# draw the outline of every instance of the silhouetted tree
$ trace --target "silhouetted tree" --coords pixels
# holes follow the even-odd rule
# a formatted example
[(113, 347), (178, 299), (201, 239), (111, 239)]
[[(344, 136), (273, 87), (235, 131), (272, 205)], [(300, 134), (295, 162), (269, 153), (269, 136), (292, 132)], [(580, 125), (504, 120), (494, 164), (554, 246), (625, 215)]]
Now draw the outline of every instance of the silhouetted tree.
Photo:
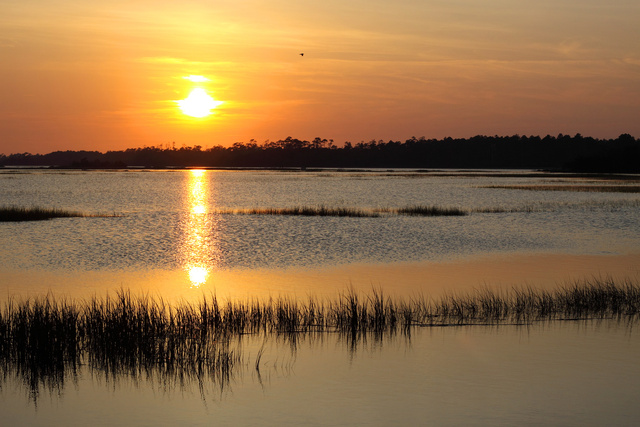
[(573, 136), (559, 134), (555, 137), (550, 135), (544, 137), (520, 135), (504, 136), (477, 135), (468, 139), (447, 137), (441, 140), (412, 137), (403, 142), (391, 140), (371, 140), (354, 144), (348, 141), (341, 147), (336, 146), (333, 140), (317, 137), (310, 141), (290, 137), (260, 144), (252, 138), (248, 143), (236, 142), (230, 147), (214, 146), (205, 150), (201, 145), (176, 147), (175, 143), (100, 153), (96, 151), (58, 151), (43, 155), (26, 153), (0, 154), (0, 165), (24, 165), (96, 168), (138, 166), (161, 168), (171, 166), (248, 167), (372, 167), (417, 168), (535, 168), (601, 172), (634, 172), (638, 170), (640, 142), (629, 134), (623, 134), (614, 140), (602, 140), (583, 136), (578, 133)]

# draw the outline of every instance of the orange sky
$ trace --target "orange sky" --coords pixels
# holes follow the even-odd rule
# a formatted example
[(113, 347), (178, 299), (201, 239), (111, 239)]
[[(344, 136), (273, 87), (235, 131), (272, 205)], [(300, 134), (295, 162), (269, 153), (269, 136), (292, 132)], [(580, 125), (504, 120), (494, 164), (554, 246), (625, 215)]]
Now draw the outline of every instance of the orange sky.
[[(174, 142), (178, 145), (229, 145), (236, 141), (319, 137), (335, 139), (336, 143), (425, 136), (429, 138), (522, 134), (541, 135), (563, 133), (608, 138), (627, 132), (640, 138), (640, 1), (634, 0), (385, 0), (316, 0), (124, 1), (88, 2), (84, 0), (9, 0), (0, 5), (0, 153), (87, 149), (104, 151)], [(216, 101), (222, 101), (208, 117), (194, 118), (182, 114), (175, 101), (185, 99), (196, 86), (202, 88)], [(197, 83), (184, 78), (195, 74), (209, 80)]]

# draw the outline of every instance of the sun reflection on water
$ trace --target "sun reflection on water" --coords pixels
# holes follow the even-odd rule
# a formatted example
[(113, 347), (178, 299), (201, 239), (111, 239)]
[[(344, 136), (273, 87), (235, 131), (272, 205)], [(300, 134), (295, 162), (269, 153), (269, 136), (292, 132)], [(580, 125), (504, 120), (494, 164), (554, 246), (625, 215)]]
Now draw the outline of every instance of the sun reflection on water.
[(193, 287), (198, 287), (206, 282), (209, 272), (205, 267), (194, 266), (189, 269), (189, 278), (191, 282)]
[(198, 288), (206, 282), (210, 274), (212, 256), (215, 251), (215, 244), (212, 238), (212, 230), (213, 226), (212, 219), (207, 213), (210, 202), (207, 181), (207, 174), (205, 170), (190, 170), (188, 177), (188, 189), (186, 199), (186, 204), (189, 211), (185, 226), (185, 238), (183, 246), (183, 268), (188, 274), (191, 287)]

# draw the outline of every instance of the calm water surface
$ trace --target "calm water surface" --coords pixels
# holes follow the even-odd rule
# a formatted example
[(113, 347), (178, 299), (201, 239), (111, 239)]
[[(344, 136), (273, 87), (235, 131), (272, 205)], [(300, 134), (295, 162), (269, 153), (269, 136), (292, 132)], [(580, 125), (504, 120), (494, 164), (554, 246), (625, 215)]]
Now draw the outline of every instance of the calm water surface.
[[(549, 287), (593, 275), (638, 278), (640, 262), (640, 195), (631, 193), (526, 191), (487, 187), (492, 185), (585, 184), (580, 180), (539, 177), (490, 177), (475, 173), (448, 175), (388, 172), (166, 171), (26, 171), (0, 170), (0, 205), (52, 207), (117, 217), (75, 218), (29, 223), (0, 223), (0, 294), (21, 296), (40, 295), (49, 291), (77, 299), (125, 288), (157, 295), (172, 301), (199, 298), (205, 291), (232, 298), (275, 295), (332, 296), (350, 286), (366, 292), (374, 285), (398, 297), (470, 290), (482, 286), (531, 285)], [(568, 322), (531, 327), (417, 329), (411, 336), (364, 341), (354, 349), (334, 336), (304, 340), (295, 347), (270, 338), (259, 375), (253, 365), (260, 343), (248, 339), (242, 345), (244, 365), (222, 390), (215, 384), (171, 384), (152, 378), (124, 376), (110, 379), (87, 367), (57, 390), (43, 390), (37, 402), (27, 394), (19, 376), (9, 376), (0, 389), (0, 406), (8, 424), (55, 425), (117, 424), (144, 425), (283, 425), (636, 425), (640, 420), (636, 403), (640, 395), (640, 365), (636, 362), (640, 343), (635, 328), (610, 322), (573, 324)], [(368, 210), (430, 204), (471, 210), (507, 210), (512, 212), (473, 213), (460, 217), (411, 217), (386, 214), (376, 218), (314, 217), (246, 215), (228, 213), (233, 210), (303, 206), (347, 207)]]
[[(5, 285), (12, 293), (41, 292), (44, 287), (73, 295), (144, 283), (144, 289), (188, 297), (192, 290), (238, 295), (234, 285), (240, 276), (255, 279), (275, 272), (282, 273), (281, 286), (272, 282), (235, 285), (247, 294), (266, 286), (272, 293), (295, 291), (290, 274), (308, 271), (307, 279), (350, 266), (440, 265), (446, 262), (501, 256), (544, 254), (611, 257), (640, 253), (640, 226), (638, 220), (639, 194), (532, 191), (484, 188), (493, 185), (549, 183), (549, 178), (495, 178), (468, 174), (460, 176), (428, 176), (423, 174), (245, 171), (148, 171), (114, 172), (3, 171), (0, 175), (0, 205), (53, 207), (91, 213), (119, 214), (116, 218), (72, 218), (33, 223), (0, 224), (0, 252)], [(461, 217), (417, 217), (388, 215), (377, 218), (312, 217), (219, 214), (227, 210), (305, 206), (349, 207), (362, 209), (397, 208), (414, 205), (434, 205), (467, 209), (516, 209), (509, 213), (476, 213)], [(366, 277), (368, 285), (394, 286), (386, 278)], [(321, 282), (309, 287), (300, 282), (300, 292), (323, 291)], [(342, 288), (359, 279), (357, 274), (340, 276)], [(585, 262), (586, 273), (618, 273), (607, 269), (589, 270)], [(477, 277), (475, 286), (493, 277)], [(624, 274), (634, 274), (630, 266)]]
[[(568, 426), (637, 425), (640, 415), (637, 403), (640, 393), (640, 365), (637, 360), (640, 344), (636, 330), (611, 322), (493, 328), (492, 327), (417, 329), (409, 341), (404, 337), (362, 342), (354, 348), (330, 334), (323, 337), (299, 342), (294, 351), (291, 345), (269, 341), (262, 359), (259, 375), (251, 363), (235, 372), (229, 384), (221, 387), (213, 381), (180, 380), (158, 376), (152, 372), (112, 377), (84, 368), (59, 391), (42, 392), (36, 403), (26, 395), (24, 384), (12, 377), (4, 382), (0, 400), (4, 423), (8, 425), (59, 426), (164, 425), (274, 425), (306, 426), (325, 425), (405, 425), (468, 426), (559, 425)], [(248, 357), (261, 344), (249, 341), (244, 344)]]

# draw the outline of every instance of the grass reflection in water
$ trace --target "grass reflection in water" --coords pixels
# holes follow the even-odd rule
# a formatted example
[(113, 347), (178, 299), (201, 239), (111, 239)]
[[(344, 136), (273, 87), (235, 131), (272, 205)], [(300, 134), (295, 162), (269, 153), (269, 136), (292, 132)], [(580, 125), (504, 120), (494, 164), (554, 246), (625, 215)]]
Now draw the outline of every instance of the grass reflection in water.
[[(0, 316), (0, 367), (3, 380), (14, 377), (27, 388), (31, 399), (36, 403), (41, 390), (61, 393), (66, 381), (75, 379), (79, 370), (86, 366), (94, 373), (115, 381), (121, 378), (156, 378), (166, 387), (196, 383), (201, 389), (204, 383), (225, 389), (237, 368), (246, 364), (241, 352), (242, 337), (248, 335), (284, 338), (294, 349), (298, 340), (331, 332), (343, 337), (352, 350), (365, 339), (383, 340), (401, 331), (408, 339), (412, 328), (466, 325), (528, 324), (539, 321), (609, 319), (636, 323), (640, 314), (640, 284), (629, 281), (617, 284), (608, 279), (593, 279), (549, 291), (521, 288), (500, 292), (483, 289), (470, 294), (446, 296), (437, 301), (423, 297), (406, 300), (389, 298), (376, 289), (364, 296), (349, 290), (334, 299), (322, 300), (311, 297), (306, 302), (284, 297), (265, 300), (219, 302), (215, 296), (205, 297), (197, 304), (184, 303), (172, 306), (159, 299), (143, 296), (136, 297), (122, 290), (115, 297), (95, 298), (82, 302), (57, 300), (51, 295), (41, 298), (8, 302)], [(259, 371), (260, 351), (254, 364)]]

